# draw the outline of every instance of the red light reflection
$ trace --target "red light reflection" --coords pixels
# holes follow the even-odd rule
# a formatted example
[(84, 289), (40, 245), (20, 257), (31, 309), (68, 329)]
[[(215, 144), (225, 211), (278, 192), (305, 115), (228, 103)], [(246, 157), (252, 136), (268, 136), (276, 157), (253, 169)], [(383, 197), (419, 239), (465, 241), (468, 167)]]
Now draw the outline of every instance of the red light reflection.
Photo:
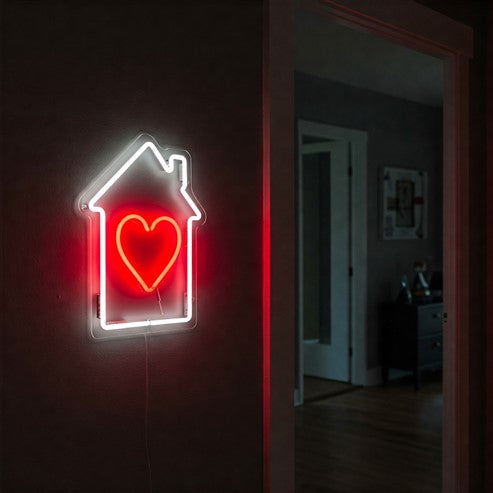
[(186, 227), (185, 223), (180, 225), (170, 212), (160, 207), (144, 204), (139, 204), (126, 207), (113, 212), (107, 219), (107, 273), (109, 282), (127, 295), (140, 296), (147, 295), (159, 287), (172, 284), (178, 272), (184, 272), (186, 268), (186, 256), (182, 249), (182, 230)]

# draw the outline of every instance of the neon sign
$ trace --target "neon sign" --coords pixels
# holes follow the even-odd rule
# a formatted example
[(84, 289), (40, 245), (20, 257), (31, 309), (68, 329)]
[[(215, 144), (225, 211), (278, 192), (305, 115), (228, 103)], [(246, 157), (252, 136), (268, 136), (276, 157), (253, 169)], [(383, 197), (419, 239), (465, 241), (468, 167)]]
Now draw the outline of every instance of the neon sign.
[(168, 332), (191, 328), (196, 322), (196, 260), (195, 237), (197, 225), (204, 221), (206, 215), (193, 193), (191, 185), (191, 159), (188, 152), (174, 148), (161, 148), (149, 134), (142, 134), (133, 141), (79, 197), (78, 208), (89, 220), (88, 256), (89, 260), (89, 315), (91, 336), (101, 338), (159, 332)]

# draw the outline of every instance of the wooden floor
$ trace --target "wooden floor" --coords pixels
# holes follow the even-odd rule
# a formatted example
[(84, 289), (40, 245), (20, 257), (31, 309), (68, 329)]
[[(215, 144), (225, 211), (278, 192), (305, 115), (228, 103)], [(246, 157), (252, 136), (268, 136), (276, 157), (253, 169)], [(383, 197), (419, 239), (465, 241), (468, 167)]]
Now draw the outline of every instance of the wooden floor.
[(330, 396), (342, 394), (360, 388), (349, 383), (341, 382), (308, 376), (304, 375), (304, 402), (308, 402)]
[(365, 388), (296, 407), (296, 493), (441, 493), (441, 441), (442, 403), (441, 384), (439, 379), (424, 381), (421, 389), (417, 393), (410, 382), (390, 382), (387, 387)]

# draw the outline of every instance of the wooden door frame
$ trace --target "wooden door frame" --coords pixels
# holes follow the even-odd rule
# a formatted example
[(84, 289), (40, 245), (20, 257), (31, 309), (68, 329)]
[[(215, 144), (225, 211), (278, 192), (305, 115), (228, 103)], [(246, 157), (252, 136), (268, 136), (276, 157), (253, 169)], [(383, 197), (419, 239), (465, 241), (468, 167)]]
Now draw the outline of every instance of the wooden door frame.
[[(468, 65), (473, 53), (473, 29), (410, 0), (394, 0), (390, 3), (367, 0), (298, 0), (296, 4), (332, 21), (379, 36), (440, 58), (444, 61), (443, 174), (443, 202), (444, 286), (444, 307), (447, 317), (444, 333), (444, 367), (443, 378), (444, 400), (443, 427), (443, 491), (447, 493), (465, 493), (469, 491), (470, 471), (469, 451), (471, 447), (469, 413), (469, 363), (470, 359), (469, 332), (469, 176), (469, 82)], [(296, 0), (264, 0), (263, 103), (263, 362), (263, 477), (264, 493), (294, 493), (294, 418), (293, 395), (294, 384), (295, 282), (295, 181), (293, 161), (294, 120), (293, 101), (293, 16)]]

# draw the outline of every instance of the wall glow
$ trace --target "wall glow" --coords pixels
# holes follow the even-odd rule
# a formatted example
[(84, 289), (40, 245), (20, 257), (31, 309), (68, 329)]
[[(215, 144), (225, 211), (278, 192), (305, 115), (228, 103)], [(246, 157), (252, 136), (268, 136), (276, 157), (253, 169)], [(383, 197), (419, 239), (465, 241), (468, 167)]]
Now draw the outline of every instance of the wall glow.
[(89, 282), (91, 334), (96, 338), (179, 330), (192, 327), (195, 322), (196, 288), (196, 264), (194, 242), (195, 227), (204, 220), (205, 214), (192, 192), (190, 180), (191, 160), (188, 152), (172, 148), (160, 148), (151, 135), (143, 134), (128, 146), (91, 185), (79, 198), (78, 207), (89, 219)]

